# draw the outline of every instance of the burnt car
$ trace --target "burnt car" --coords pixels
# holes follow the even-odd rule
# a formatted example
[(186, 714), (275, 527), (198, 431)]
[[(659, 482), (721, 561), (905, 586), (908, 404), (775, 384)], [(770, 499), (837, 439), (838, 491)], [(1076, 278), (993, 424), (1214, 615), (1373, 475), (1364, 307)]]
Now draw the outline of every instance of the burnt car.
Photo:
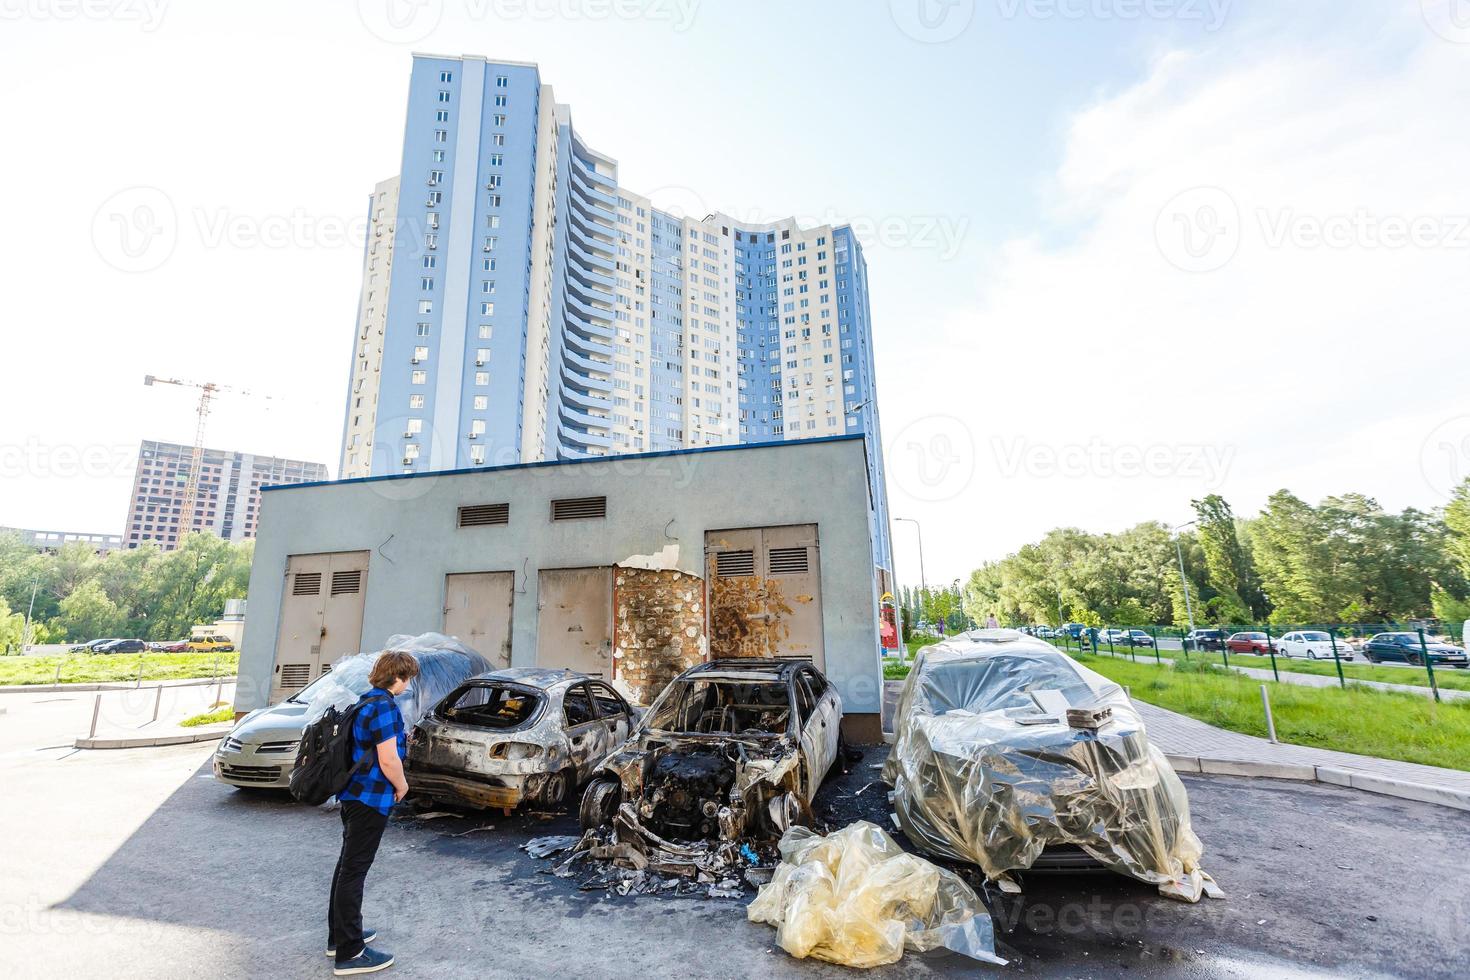
[(482, 808), (512, 808), (523, 803), (555, 807), (591, 775), (595, 767), (627, 739), (637, 719), (636, 711), (609, 684), (572, 671), (541, 668), (508, 668), (481, 674), (468, 680), (437, 704), (414, 728), (408, 749), (407, 776), (412, 800)]
[(894, 789), (892, 801), (899, 826), (915, 845), (932, 855), (977, 864), (989, 879), (1009, 884), (1010, 873), (1048, 864), (1045, 852), (1081, 852), (1097, 864), (1158, 886), (1162, 894), (1191, 901), (1218, 891), (1199, 865), (1202, 846), (1192, 829), (1186, 790), (1161, 751), (1149, 741), (1140, 716), (1120, 687), (1053, 647), (1010, 630), (982, 630), (921, 649), (906, 680), (895, 713), (895, 744), (882, 773)]
[(689, 669), (674, 679), (651, 705), (627, 743), (599, 765), (581, 800), (580, 817), (585, 830), (614, 824), (660, 846), (668, 841), (692, 842), (778, 836), (793, 824), (809, 820), (811, 800), (838, 753), (841, 701), (834, 687), (809, 661), (793, 659), (735, 658), (715, 660)]

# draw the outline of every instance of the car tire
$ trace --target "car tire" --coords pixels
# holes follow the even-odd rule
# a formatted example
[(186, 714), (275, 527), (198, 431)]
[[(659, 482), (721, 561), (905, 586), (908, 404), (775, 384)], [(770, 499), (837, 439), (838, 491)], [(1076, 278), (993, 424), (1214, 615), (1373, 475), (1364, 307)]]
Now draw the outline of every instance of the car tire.
[(584, 831), (610, 824), (619, 806), (621, 794), (621, 784), (616, 780), (604, 777), (593, 779), (588, 785), (583, 794), (579, 809), (579, 822)]
[(543, 806), (552, 807), (558, 806), (566, 799), (569, 789), (570, 780), (566, 768), (548, 774), (537, 797), (538, 802)]
[(1407, 663), (1412, 666), (1422, 666), (1422, 657), (1418, 654), (1411, 654), (1407, 656)]

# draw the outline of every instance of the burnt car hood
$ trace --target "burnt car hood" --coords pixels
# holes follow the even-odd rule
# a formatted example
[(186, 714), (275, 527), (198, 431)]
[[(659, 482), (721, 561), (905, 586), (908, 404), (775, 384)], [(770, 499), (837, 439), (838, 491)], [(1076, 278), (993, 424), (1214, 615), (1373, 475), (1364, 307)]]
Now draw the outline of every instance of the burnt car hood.
[[(895, 744), (883, 776), (894, 788), (893, 804), (901, 829), (923, 851), (979, 865), (990, 880), (1030, 867), (1048, 846), (1076, 845), (1110, 869), (1159, 886), (1163, 894), (1195, 900), (1214, 885), (1199, 867), (1202, 845), (1192, 830), (1186, 791), (1163, 754), (1149, 742), (1141, 718), (1121, 689), (1050, 646), (1013, 633), (1014, 639), (960, 637), (922, 650), (903, 687), (895, 718)], [(1068, 708), (1111, 709), (1111, 716), (1094, 730), (1070, 727), (1063, 712), (1047, 716), (1031, 694), (1042, 691), (1057, 692)]]

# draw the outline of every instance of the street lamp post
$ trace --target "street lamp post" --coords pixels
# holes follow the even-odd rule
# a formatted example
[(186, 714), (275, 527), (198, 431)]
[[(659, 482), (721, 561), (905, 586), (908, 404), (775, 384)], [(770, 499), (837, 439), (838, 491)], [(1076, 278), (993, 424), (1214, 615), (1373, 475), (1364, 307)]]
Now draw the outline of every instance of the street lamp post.
[(915, 524), (918, 538), (919, 560), (921, 575), (921, 598), (919, 610), (922, 617), (923, 611), (923, 603), (927, 596), (927, 581), (924, 562), (922, 543), (922, 532), (920, 523), (916, 519), (896, 518), (892, 519), (897, 522), (906, 522)]
[(1191, 521), (1172, 528), (1175, 538), (1176, 550), (1184, 593), (1190, 632), (1193, 633), (1195, 628), (1192, 611), (1192, 605), (1187, 577), (1182, 557), (1182, 550), (1178, 533), (1182, 529), (1196, 524), (1198, 521)]

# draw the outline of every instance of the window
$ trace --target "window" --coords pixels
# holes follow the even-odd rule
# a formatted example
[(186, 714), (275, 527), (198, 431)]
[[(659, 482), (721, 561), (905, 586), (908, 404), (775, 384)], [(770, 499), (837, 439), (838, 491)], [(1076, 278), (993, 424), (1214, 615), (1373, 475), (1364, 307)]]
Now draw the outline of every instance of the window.
[(470, 455), (472, 464), (483, 464), (485, 461), (485, 445), (476, 445), (471, 447)]
[(439, 75), (439, 79), (441, 83), (448, 83), (452, 81), (453, 75), (451, 71), (441, 71)]
[(508, 76), (504, 75), (496, 75), (495, 87), (499, 88), (508, 88)]
[(494, 302), (482, 302), (481, 307), (481, 315), (486, 316), (490, 316), (494, 314)]
[(470, 430), (471, 437), (476, 437), (483, 436), (486, 431), (486, 421), (477, 419), (471, 421)]
[(429, 350), (427, 346), (416, 346), (414, 349), (413, 357), (415, 361), (422, 361), (427, 359), (429, 354)]
[(423, 420), (420, 418), (408, 418), (406, 426), (406, 434), (417, 434), (422, 432), (423, 426)]
[(477, 395), (473, 397), (473, 409), (479, 411), (488, 410), (488, 396), (482, 395)]
[(411, 374), (411, 383), (415, 385), (421, 385), (426, 384), (426, 371), (422, 370), (414, 370)]
[(474, 376), (474, 383), (478, 386), (487, 386), (489, 382), (489, 376), (488, 372), (482, 371), (477, 371)]
[(420, 315), (428, 315), (433, 313), (433, 305), (432, 300), (419, 300), (418, 310)]
[(411, 394), (409, 400), (409, 409), (422, 409), (425, 404), (425, 397), (421, 394)]

